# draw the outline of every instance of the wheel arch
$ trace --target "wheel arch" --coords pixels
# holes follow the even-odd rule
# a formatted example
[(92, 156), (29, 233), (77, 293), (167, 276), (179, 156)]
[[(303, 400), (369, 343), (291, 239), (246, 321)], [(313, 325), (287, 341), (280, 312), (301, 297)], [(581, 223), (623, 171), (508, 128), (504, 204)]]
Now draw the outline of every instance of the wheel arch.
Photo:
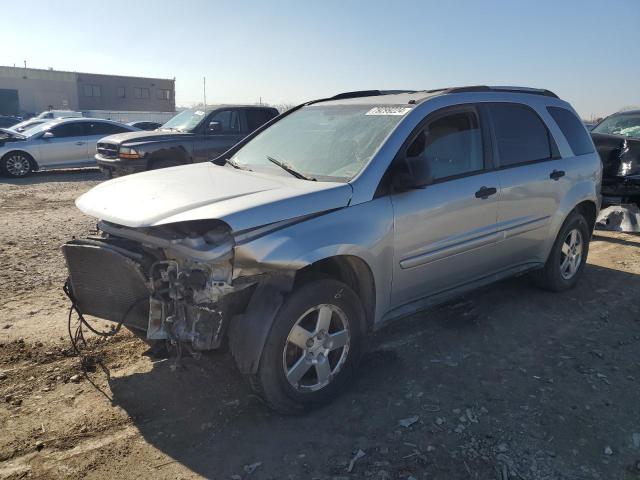
[(183, 145), (174, 145), (161, 148), (150, 153), (149, 158), (149, 162), (168, 160), (171, 161), (176, 161), (180, 164), (185, 164), (192, 163), (192, 159), (191, 157)]
[(372, 331), (375, 317), (376, 293), (376, 288), (374, 276), (370, 267), (365, 260), (358, 256), (349, 254), (347, 255), (337, 255), (324, 258), (316, 261), (297, 271), (295, 280), (296, 284), (303, 282), (314, 274), (324, 275), (344, 283), (352, 289), (360, 299), (366, 316), (366, 331)]
[(17, 153), (25, 155), (30, 161), (32, 165), (32, 169), (34, 170), (38, 170), (39, 166), (36, 160), (32, 154), (24, 150), (18, 149), (13, 149), (4, 154), (0, 159), (1, 162), (3, 160), (7, 157), (12, 154), (16, 154)]

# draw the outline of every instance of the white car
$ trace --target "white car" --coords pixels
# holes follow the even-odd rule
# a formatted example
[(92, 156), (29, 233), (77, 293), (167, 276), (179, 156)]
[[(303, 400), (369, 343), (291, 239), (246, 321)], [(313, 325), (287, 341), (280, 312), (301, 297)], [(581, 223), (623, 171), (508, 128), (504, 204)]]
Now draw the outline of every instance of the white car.
[(113, 134), (139, 130), (134, 127), (108, 120), (89, 118), (67, 118), (53, 120), (26, 131), (22, 134), (8, 130), (0, 138), (0, 172), (11, 177), (23, 177), (29, 175), (32, 171), (52, 168), (69, 167), (80, 167), (95, 164), (96, 143), (102, 138)]
[(48, 120), (62, 118), (79, 118), (83, 117), (82, 112), (67, 110), (48, 110), (41, 113), (34, 118), (39, 119), (44, 119)]

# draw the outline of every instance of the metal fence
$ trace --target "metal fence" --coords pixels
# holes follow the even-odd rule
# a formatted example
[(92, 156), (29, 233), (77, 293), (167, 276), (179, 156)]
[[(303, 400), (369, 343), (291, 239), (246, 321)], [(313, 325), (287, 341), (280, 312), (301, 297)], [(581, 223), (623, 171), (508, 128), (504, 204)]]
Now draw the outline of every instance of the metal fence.
[(152, 121), (162, 123), (164, 123), (171, 118), (176, 115), (176, 112), (152, 112), (130, 111), (118, 111), (96, 110), (84, 110), (82, 113), (84, 117), (108, 119), (124, 123), (136, 121)]

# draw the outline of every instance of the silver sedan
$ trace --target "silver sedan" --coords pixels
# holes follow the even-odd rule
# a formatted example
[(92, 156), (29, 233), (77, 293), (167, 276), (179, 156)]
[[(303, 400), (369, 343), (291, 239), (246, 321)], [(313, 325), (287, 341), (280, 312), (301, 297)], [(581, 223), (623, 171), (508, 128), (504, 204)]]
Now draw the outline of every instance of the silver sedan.
[(105, 136), (130, 131), (137, 131), (135, 127), (108, 120), (89, 118), (68, 118), (50, 121), (27, 131), (23, 135), (16, 133), (11, 134), (5, 131), (4, 135), (0, 136), (0, 172), (6, 176), (15, 177), (24, 177), (36, 170), (65, 167), (78, 167), (94, 165), (97, 141)]

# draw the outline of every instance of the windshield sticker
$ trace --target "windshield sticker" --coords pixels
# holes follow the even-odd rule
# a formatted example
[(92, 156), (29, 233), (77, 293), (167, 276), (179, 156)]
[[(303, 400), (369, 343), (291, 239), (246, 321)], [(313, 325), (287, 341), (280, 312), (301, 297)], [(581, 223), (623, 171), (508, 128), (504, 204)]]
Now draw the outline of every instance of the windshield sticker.
[(400, 116), (404, 115), (411, 110), (411, 107), (386, 106), (385, 106), (375, 107), (368, 111), (365, 115), (393, 115)]
[(203, 116), (204, 115), (204, 111), (203, 111), (197, 110), (199, 111), (195, 111), (194, 114), (199, 116)]

